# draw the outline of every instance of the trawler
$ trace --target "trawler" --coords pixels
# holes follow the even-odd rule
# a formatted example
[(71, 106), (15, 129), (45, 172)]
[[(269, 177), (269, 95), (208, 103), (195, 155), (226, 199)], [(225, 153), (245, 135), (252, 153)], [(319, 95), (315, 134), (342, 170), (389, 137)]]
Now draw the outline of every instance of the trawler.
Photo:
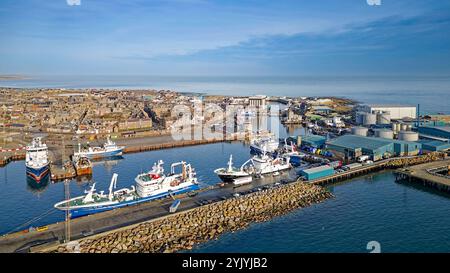
[(30, 145), (26, 147), (26, 174), (33, 179), (38, 182), (42, 180), (49, 172), (48, 149), (47, 145), (43, 143), (41, 137), (35, 137)]
[(79, 157), (74, 163), (75, 169), (78, 176), (87, 175), (91, 175), (92, 173), (92, 164), (90, 160), (86, 157)]
[(276, 158), (270, 156), (266, 153), (264, 152), (265, 153), (252, 157), (251, 162), (253, 166), (255, 175), (261, 175), (270, 173), (274, 173), (291, 168), (290, 159), (289, 157), (278, 157), (280, 156), (274, 157)]
[(81, 149), (81, 145), (79, 142), (78, 147), (78, 152), (74, 152), (73, 159), (76, 160), (80, 157), (86, 157), (90, 159), (98, 159), (107, 157), (111, 157), (118, 156), (122, 155), (123, 149), (126, 147), (122, 146), (117, 146), (114, 142), (109, 139), (111, 138), (107, 138), (106, 144), (105, 142), (102, 147), (90, 147), (87, 149)]
[(223, 182), (234, 182), (234, 180), (238, 178), (247, 177), (251, 176), (251, 173), (248, 172), (248, 170), (245, 170), (245, 166), (250, 160), (246, 162), (239, 168), (237, 168), (233, 167), (232, 155), (230, 155), (227, 168), (220, 168), (215, 170), (214, 173), (216, 173)]
[(278, 148), (279, 146), (279, 142), (275, 140), (270, 137), (265, 137), (263, 138), (258, 138), (252, 141), (250, 145), (250, 149), (252, 153), (260, 154), (264, 152), (271, 153), (275, 152)]
[[(124, 188), (114, 191), (116, 187), (118, 174), (114, 173), (111, 180), (108, 195), (102, 191), (96, 192), (94, 183), (90, 189), (86, 193), (86, 195), (73, 198), (69, 200), (60, 202), (54, 205), (55, 208), (65, 211), (69, 210), (72, 218), (74, 218), (96, 213), (133, 205), (183, 193), (194, 191), (199, 189), (195, 171), (190, 165), (183, 161), (171, 164), (171, 174), (164, 175), (163, 162), (161, 160), (154, 164), (152, 170), (146, 173), (139, 174), (135, 179), (136, 185), (129, 188)], [(175, 167), (181, 166), (182, 170), (181, 173), (175, 173)]]

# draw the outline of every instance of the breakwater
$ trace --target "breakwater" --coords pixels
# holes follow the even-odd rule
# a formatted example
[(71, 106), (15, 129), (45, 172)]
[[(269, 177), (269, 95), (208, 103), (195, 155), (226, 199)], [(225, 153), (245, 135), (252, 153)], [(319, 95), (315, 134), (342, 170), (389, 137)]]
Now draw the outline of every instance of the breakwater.
[(181, 147), (199, 145), (210, 144), (222, 142), (227, 141), (233, 141), (240, 140), (243, 138), (238, 136), (234, 136), (233, 138), (225, 139), (226, 138), (221, 138), (194, 140), (176, 141), (158, 144), (149, 145), (135, 146), (126, 147), (123, 151), (123, 153), (135, 153), (154, 150), (167, 149)]
[[(332, 197), (332, 194), (322, 187), (306, 183), (298, 182), (269, 189), (230, 199), (171, 215), (164, 218), (150, 221), (98, 235), (78, 241), (75, 251), (90, 253), (146, 252), (164, 252), (168, 253), (183, 250), (192, 249), (196, 244), (217, 238), (220, 234), (245, 228), (252, 223), (266, 221), (299, 208), (306, 207)], [(65, 244), (54, 249), (50, 249), (46, 251), (71, 252), (71, 248)]]

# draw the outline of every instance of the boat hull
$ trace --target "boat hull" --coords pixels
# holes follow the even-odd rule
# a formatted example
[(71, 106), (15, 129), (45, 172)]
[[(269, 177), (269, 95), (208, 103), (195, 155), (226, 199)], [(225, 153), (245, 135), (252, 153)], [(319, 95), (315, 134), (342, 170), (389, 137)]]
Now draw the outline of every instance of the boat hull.
[(27, 166), (26, 167), (26, 172), (27, 176), (33, 179), (38, 182), (42, 180), (44, 178), (49, 174), (49, 168), (48, 164), (44, 166), (39, 168), (35, 168)]
[(235, 179), (238, 178), (250, 176), (249, 174), (242, 175), (228, 174), (217, 174), (220, 179), (224, 182), (229, 183), (234, 182)]
[(115, 150), (106, 152), (91, 153), (85, 152), (87, 153), (74, 154), (77, 156), (84, 156), (90, 159), (97, 159), (113, 157), (120, 156), (123, 154), (123, 148)]
[(72, 209), (70, 210), (71, 218), (76, 218), (88, 215), (107, 211), (115, 209), (124, 207), (131, 206), (147, 202), (159, 199), (164, 198), (170, 195), (170, 194), (175, 195), (193, 191), (199, 189), (199, 187), (196, 183), (192, 185), (188, 186), (169, 192), (170, 191), (165, 192), (155, 195), (142, 198), (139, 198), (135, 200), (121, 202), (115, 204), (102, 206), (102, 205), (90, 207)]

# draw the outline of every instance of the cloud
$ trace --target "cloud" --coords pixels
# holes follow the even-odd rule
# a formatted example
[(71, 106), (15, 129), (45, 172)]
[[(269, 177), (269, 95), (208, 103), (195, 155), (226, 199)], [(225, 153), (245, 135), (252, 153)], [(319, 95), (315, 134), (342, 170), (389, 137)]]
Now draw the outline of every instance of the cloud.
[(66, 0), (67, 4), (67, 5), (72, 6), (77, 6), (81, 5), (81, 0)]

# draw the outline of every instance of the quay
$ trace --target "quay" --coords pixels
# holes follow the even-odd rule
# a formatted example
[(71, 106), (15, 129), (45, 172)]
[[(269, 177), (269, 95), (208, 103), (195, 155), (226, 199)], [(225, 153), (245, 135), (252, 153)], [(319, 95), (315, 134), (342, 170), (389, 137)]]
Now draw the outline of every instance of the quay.
[[(268, 177), (261, 180), (256, 180), (251, 184), (236, 188), (229, 184), (223, 187), (215, 186), (211, 186), (198, 192), (195, 196), (181, 195), (176, 197), (181, 201), (178, 211), (181, 212), (203, 206), (202, 201), (208, 200), (208, 204), (220, 202), (232, 198), (237, 193), (241, 194), (259, 190), (264, 187), (273, 186), (275, 182), (284, 180), (289, 185), (298, 183), (318, 185), (322, 186), (389, 168), (395, 168), (407, 165), (418, 164), (438, 160), (442, 165), (441, 154), (429, 154), (422, 156), (417, 156), (405, 158), (392, 158), (371, 164), (365, 165), (360, 168), (305, 182), (296, 180), (297, 176), (294, 170), (284, 173), (279, 177)], [(71, 239), (76, 240), (111, 231), (131, 225), (170, 215), (169, 208), (173, 201), (171, 198), (164, 199), (87, 216), (70, 220), (71, 232)], [(61, 222), (49, 225), (43, 231), (21, 231), (5, 235), (0, 238), (0, 252), (37, 252), (62, 244), (65, 237), (65, 222)], [(287, 185), (281, 185), (282, 188)]]
[[(412, 166), (405, 168), (401, 168), (395, 171), (396, 181), (399, 182), (417, 183), (427, 187), (433, 188), (445, 192), (450, 193), (450, 175), (449, 171), (450, 163), (450, 159), (445, 160), (433, 162)], [(440, 174), (434, 173), (434, 170), (441, 170), (447, 174)]]
[(65, 165), (61, 167), (53, 164), (50, 164), (50, 172), (51, 176), (50, 176), (52, 181), (61, 181), (67, 179), (71, 179), (77, 177), (77, 174), (75, 168), (71, 162), (69, 163), (71, 164), (65, 164)]
[(19, 153), (17, 153), (11, 154), (12, 153), (7, 153), (0, 158), (0, 167), (4, 167), (5, 166), (12, 161), (26, 160), (25, 159), (25, 153), (23, 152)]
[(237, 135), (232, 138), (227, 139), (225, 138), (204, 139), (198, 140), (173, 141), (165, 143), (149, 145), (134, 146), (126, 147), (123, 151), (123, 153), (135, 153), (147, 151), (166, 149), (176, 148), (180, 147), (200, 145), (217, 143), (221, 142), (230, 141), (236, 141), (242, 139)]

